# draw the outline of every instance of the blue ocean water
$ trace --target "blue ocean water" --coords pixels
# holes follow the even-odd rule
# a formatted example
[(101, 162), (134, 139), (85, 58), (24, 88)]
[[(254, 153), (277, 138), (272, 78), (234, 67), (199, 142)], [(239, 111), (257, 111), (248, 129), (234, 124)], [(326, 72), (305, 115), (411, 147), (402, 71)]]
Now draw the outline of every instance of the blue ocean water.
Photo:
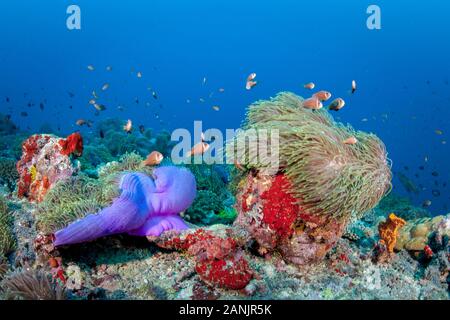
[[(409, 196), (414, 204), (421, 205), (424, 200), (432, 200), (430, 210), (436, 214), (447, 213), (450, 205), (449, 137), (450, 131), (450, 30), (447, 20), (450, 9), (450, 3), (440, 0), (430, 0), (426, 2), (374, 0), (370, 1), (343, 0), (298, 1), (292, 0), (270, 1), (203, 0), (187, 1), (148, 0), (118, 1), (95, 0), (47, 1), (16, 0), (0, 2), (0, 112), (10, 116), (22, 128), (36, 133), (45, 123), (64, 134), (79, 130), (87, 134), (90, 128), (76, 126), (75, 121), (81, 118), (95, 121), (110, 117), (117, 117), (157, 129), (193, 128), (193, 120), (203, 120), (203, 128), (238, 128), (243, 120), (246, 106), (259, 99), (266, 99), (280, 91), (292, 91), (302, 96), (311, 94), (302, 87), (309, 81), (315, 82), (318, 88), (328, 90), (346, 100), (346, 106), (334, 116), (358, 129), (376, 133), (386, 144), (396, 177), (394, 181), (394, 192)], [(81, 8), (81, 30), (68, 30), (66, 26), (66, 8), (73, 3)], [(373, 3), (381, 8), (381, 30), (369, 30), (366, 25), (367, 9)], [(95, 110), (88, 104), (93, 89), (100, 93), (107, 109), (95, 117)], [(418, 195), (407, 193), (397, 177), (400, 171), (422, 189)], [(252, 71), (257, 73), (258, 85), (250, 91), (245, 90), (245, 79)], [(352, 79), (357, 81), (358, 91), (352, 96), (349, 92)], [(107, 91), (101, 92), (104, 83), (111, 85)], [(221, 106), (219, 112), (212, 109), (213, 105)], [(88, 64), (96, 68), (92, 72), (87, 69)], [(152, 98), (152, 91), (156, 91), (158, 99)], [(142, 72), (142, 78), (136, 77), (136, 72)], [(113, 67), (111, 72), (106, 71), (107, 66)], [(38, 106), (44, 102), (44, 111)]]

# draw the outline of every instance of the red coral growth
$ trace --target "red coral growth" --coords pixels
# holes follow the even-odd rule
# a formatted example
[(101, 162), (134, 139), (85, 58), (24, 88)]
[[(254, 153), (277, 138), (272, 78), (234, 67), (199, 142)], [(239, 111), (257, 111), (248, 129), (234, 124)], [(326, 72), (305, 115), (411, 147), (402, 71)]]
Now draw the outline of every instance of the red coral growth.
[(230, 237), (222, 238), (202, 229), (198, 229), (193, 233), (188, 234), (185, 238), (175, 237), (159, 244), (160, 247), (188, 251), (189, 254), (196, 256), (197, 260), (222, 259), (233, 253), (238, 247), (237, 241)]
[(424, 253), (427, 258), (430, 259), (432, 258), (434, 254), (433, 251), (429, 245), (426, 245), (424, 248)]
[(34, 135), (29, 138), (25, 141), (23, 142), (22, 147), (23, 157), (22, 162), (27, 162), (31, 161), (33, 157), (37, 154), (38, 150), (38, 143), (37, 143), (41, 136), (39, 135)]
[[(27, 196), (32, 181), (31, 176), (32, 175), (27, 172), (24, 172), (21, 178), (18, 182), (18, 197), (21, 198)], [(21, 173), (19, 170), (19, 174)]]
[(200, 229), (187, 235), (183, 238), (179, 237), (175, 237), (158, 244), (160, 246), (164, 248), (171, 248), (186, 251), (196, 259), (196, 270), (202, 280), (213, 285), (229, 289), (241, 289), (245, 287), (253, 277), (253, 273), (246, 260), (240, 253), (240, 249), (236, 240), (231, 237), (227, 237), (223, 238), (213, 234), (214, 233)]
[(263, 200), (263, 222), (272, 230), (276, 232), (280, 239), (289, 238), (292, 234), (294, 229), (293, 227), (299, 213), (299, 206), (296, 204), (297, 200), (288, 192), (291, 187), (291, 184), (283, 174), (278, 174), (272, 182), (270, 189), (263, 193), (261, 197)]
[(238, 290), (245, 288), (253, 276), (247, 261), (242, 257), (237, 258), (235, 257), (231, 257), (226, 259), (217, 259), (198, 262), (195, 268), (197, 272), (203, 280), (224, 288)]
[(82, 140), (80, 134), (76, 133), (71, 135), (67, 139), (63, 139), (50, 135), (43, 135), (39, 134), (33, 135), (23, 142), (22, 147), (22, 158), (16, 163), (16, 168), (19, 174), (18, 187), (18, 197), (27, 197), (29, 201), (34, 201), (41, 202), (48, 191), (56, 181), (71, 175), (74, 171), (68, 156), (71, 153), (81, 154), (82, 150)]
[(163, 242), (158, 244), (161, 247), (168, 249), (187, 250), (193, 245), (198, 243), (202, 243), (211, 239), (215, 237), (211, 233), (206, 231), (202, 229), (198, 229), (193, 233), (188, 234), (186, 237), (182, 238), (178, 237), (174, 237), (169, 240)]
[(65, 139), (60, 140), (59, 143), (62, 149), (61, 152), (62, 154), (67, 156), (73, 153), (78, 156), (81, 156), (83, 151), (83, 140), (80, 134), (81, 133), (76, 132), (70, 135)]
[(252, 199), (249, 197), (252, 197), (252, 191), (251, 186), (249, 186), (246, 191), (242, 196), (242, 208), (243, 212), (247, 212), (250, 210), (250, 206), (249, 199)]

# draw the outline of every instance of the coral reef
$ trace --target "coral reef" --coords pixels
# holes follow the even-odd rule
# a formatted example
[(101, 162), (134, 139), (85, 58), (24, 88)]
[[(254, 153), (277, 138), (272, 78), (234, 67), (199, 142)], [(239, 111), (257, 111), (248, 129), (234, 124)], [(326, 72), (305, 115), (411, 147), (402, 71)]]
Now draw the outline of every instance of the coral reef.
[(16, 169), (16, 162), (14, 159), (10, 158), (0, 157), (0, 184), (4, 184), (11, 192), (15, 190), (16, 181), (19, 177), (19, 176)]
[(129, 134), (122, 131), (123, 121), (115, 118), (109, 118), (98, 123), (95, 130), (97, 134), (95, 139), (89, 143), (96, 146), (104, 146), (113, 157), (118, 157), (126, 153), (135, 152), (141, 156), (145, 156), (149, 153), (154, 150), (161, 152), (164, 157), (169, 157), (173, 144), (170, 138), (170, 133), (163, 131), (152, 137), (152, 133), (151, 130), (145, 130), (142, 134), (138, 131), (134, 131)]
[(78, 156), (81, 156), (83, 151), (83, 141), (81, 135), (77, 132), (68, 136), (67, 138), (59, 140), (58, 142), (61, 148), (60, 153), (67, 156), (71, 154), (74, 154)]
[[(106, 210), (130, 188), (135, 201), (137, 191), (154, 178), (164, 190), (173, 180), (158, 174), (160, 166), (144, 166), (143, 157), (155, 149), (165, 155), (163, 166), (170, 165), (170, 139), (166, 133), (155, 135), (143, 128), (128, 134), (122, 131), (122, 120), (101, 121), (93, 132), (86, 132), (80, 166), (62, 153), (79, 153), (81, 146), (76, 134), (65, 140), (45, 134), (59, 152), (59, 157), (66, 159), (73, 169), (71, 174), (54, 182), (40, 202), (16, 198), (14, 177), (5, 178), (1, 166), (4, 160), (10, 169), (16, 160), (25, 158), (21, 144), (30, 135), (15, 129), (15, 134), (0, 131), (0, 184), (0, 212), (0, 299), (304, 299), (449, 299), (450, 270), (449, 253), (449, 216), (432, 217), (426, 209), (413, 207), (407, 199), (391, 194), (373, 208), (381, 194), (389, 190), (390, 174), (383, 146), (377, 138), (336, 124), (325, 111), (296, 110), (301, 98), (284, 92), (271, 101), (260, 101), (250, 108), (246, 127), (279, 129), (281, 138), (279, 171), (269, 173), (264, 162), (246, 163), (240, 158), (235, 168), (212, 165), (188, 165), (196, 180), (197, 198), (186, 211), (178, 199), (188, 184), (182, 179), (170, 195), (155, 195), (151, 201), (159, 213), (171, 208), (186, 220), (186, 224), (174, 213), (175, 221), (152, 216), (142, 228), (123, 234), (104, 237), (91, 243), (55, 247), (55, 232), (57, 244), (90, 240), (91, 231), (105, 228), (104, 220), (94, 224), (92, 229), (84, 228), (92, 213)], [(30, 180), (41, 179), (42, 173), (31, 159), (27, 172)], [(392, 211), (399, 217), (387, 220), (406, 221), (404, 227), (394, 229), (385, 220)], [(354, 145), (340, 145), (339, 140), (354, 135), (360, 141)], [(123, 218), (131, 217), (136, 206), (125, 206)], [(390, 259), (376, 259), (382, 248)], [(57, 231), (68, 227), (68, 233), (60, 238)], [(120, 184), (124, 176), (137, 183)], [(177, 231), (167, 231), (176, 221)], [(385, 246), (380, 246), (380, 238), (388, 239)], [(390, 254), (388, 248), (394, 245), (395, 254)], [(145, 201), (136, 201), (141, 209)], [(145, 179), (131, 179), (145, 174)]]
[(223, 202), (221, 198), (215, 193), (211, 191), (207, 190), (197, 190), (197, 196), (192, 205), (186, 211), (183, 216), (186, 220), (194, 224), (203, 225), (211, 224), (213, 220), (214, 221), (216, 214), (220, 213), (224, 208)]
[(12, 217), (6, 201), (1, 195), (0, 197), (0, 259), (13, 251), (15, 247), (15, 241), (14, 237), (12, 233)]
[(188, 208), (184, 214), (184, 218), (193, 224), (202, 225), (209, 225), (220, 222), (220, 218), (218, 215), (226, 209), (225, 202), (232, 197), (230, 192), (227, 187), (226, 177), (224, 177), (227, 173), (221, 174), (225, 169), (220, 169), (220, 167), (216, 165), (205, 165), (207, 164), (195, 165), (186, 165), (193, 173), (197, 182), (197, 196), (192, 205)]
[[(433, 241), (441, 244), (445, 241), (447, 241), (450, 236), (450, 215), (444, 216), (443, 215), (430, 218), (424, 218), (408, 221), (406, 224), (398, 233), (395, 245), (395, 250), (400, 250), (405, 249), (409, 251), (424, 251), (426, 246), (432, 246)], [(446, 236), (447, 240), (444, 239)]]
[(412, 206), (408, 198), (400, 196), (394, 193), (390, 193), (381, 200), (378, 206), (379, 209), (385, 211), (388, 215), (392, 210), (395, 206), (395, 215), (405, 220), (411, 220), (420, 218), (431, 217), (431, 213), (425, 209)]
[(215, 229), (209, 230), (202, 229), (192, 230), (181, 235), (181, 236), (165, 233), (161, 239), (154, 239), (158, 245), (164, 248), (176, 249), (186, 251), (189, 255), (193, 256), (196, 262), (195, 269), (202, 280), (214, 286), (236, 290), (245, 288), (252, 278), (254, 274), (249, 265), (241, 249), (242, 243), (239, 245), (239, 239), (234, 237), (231, 229), (216, 227)]
[[(260, 252), (265, 252), (269, 249), (281, 249), (284, 258), (297, 264), (304, 264), (320, 261), (342, 235), (348, 223), (359, 218), (367, 211), (374, 207), (378, 202), (391, 188), (391, 173), (384, 145), (375, 135), (357, 131), (335, 122), (325, 110), (311, 110), (301, 107), (303, 99), (291, 93), (282, 92), (270, 100), (259, 101), (249, 107), (244, 131), (240, 132), (234, 140), (228, 142), (228, 150), (234, 150), (238, 157), (237, 162), (247, 169), (251, 169), (238, 185), (237, 208), (239, 215), (236, 223), (240, 226), (248, 229), (260, 246)], [(265, 129), (279, 134), (279, 168), (271, 168), (272, 163), (262, 155), (257, 155), (244, 144), (248, 130), (256, 131)], [(283, 220), (269, 213), (278, 211), (270, 207), (284, 209)], [(359, 142), (351, 146), (342, 142), (349, 137), (356, 137)], [(274, 200), (279, 198), (288, 200), (286, 207)], [(274, 226), (275, 220), (279, 225)]]
[(225, 207), (224, 209), (220, 211), (216, 218), (217, 218), (218, 223), (225, 224), (232, 224), (235, 220), (237, 216), (237, 212), (235, 208), (229, 207)]
[(152, 169), (148, 167), (143, 165), (143, 158), (137, 153), (132, 152), (130, 153), (126, 153), (120, 157), (119, 161), (115, 161), (109, 162), (104, 165), (99, 167), (97, 171), (98, 171), (98, 177), (101, 179), (105, 178), (109, 176), (113, 176), (126, 171), (140, 171), (148, 173), (152, 173)]
[(95, 170), (99, 166), (113, 161), (114, 157), (110, 153), (108, 149), (103, 145), (96, 146), (92, 145), (86, 145), (84, 148), (82, 157), (78, 158), (81, 164), (81, 170)]
[(394, 253), (394, 247), (396, 246), (397, 238), (400, 229), (406, 224), (405, 220), (398, 217), (392, 212), (388, 217), (385, 222), (380, 223), (378, 227), (380, 239), (381, 243), (386, 246), (389, 253)]
[(79, 133), (74, 133), (64, 139), (50, 135), (34, 135), (28, 138), (22, 145), (23, 153), (21, 158), (17, 163), (16, 167), (19, 174), (18, 189), (18, 197), (26, 197), (30, 201), (41, 202), (47, 193), (57, 181), (71, 176), (77, 170), (72, 164), (70, 156), (73, 153), (80, 156), (82, 152), (82, 140)]

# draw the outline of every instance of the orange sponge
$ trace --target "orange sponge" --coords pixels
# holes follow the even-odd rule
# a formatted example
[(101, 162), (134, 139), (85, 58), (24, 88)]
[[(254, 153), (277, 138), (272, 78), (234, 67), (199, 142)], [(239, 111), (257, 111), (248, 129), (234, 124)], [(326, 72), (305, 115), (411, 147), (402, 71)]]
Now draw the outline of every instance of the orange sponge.
[(397, 240), (397, 236), (400, 229), (402, 227), (406, 224), (406, 221), (398, 217), (393, 213), (391, 213), (385, 222), (380, 223), (378, 227), (380, 239), (380, 242), (384, 244), (387, 248), (390, 253), (394, 252), (394, 248)]

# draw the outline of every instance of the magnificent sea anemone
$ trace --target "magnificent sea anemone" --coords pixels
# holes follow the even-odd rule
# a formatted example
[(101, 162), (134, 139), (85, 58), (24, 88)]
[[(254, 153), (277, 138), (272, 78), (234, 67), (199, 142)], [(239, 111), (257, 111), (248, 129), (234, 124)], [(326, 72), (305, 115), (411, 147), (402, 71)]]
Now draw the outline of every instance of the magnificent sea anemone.
[[(359, 218), (367, 211), (375, 206), (379, 201), (391, 188), (391, 170), (385, 147), (381, 140), (373, 134), (357, 131), (351, 127), (335, 122), (326, 110), (311, 110), (302, 107), (302, 98), (292, 93), (282, 92), (270, 100), (257, 101), (249, 107), (244, 128), (228, 146), (228, 150), (235, 150), (238, 156), (237, 161), (251, 171), (252, 178), (242, 183), (238, 196), (238, 207), (241, 217), (238, 221), (241, 225), (247, 225), (259, 220), (259, 226), (250, 229), (267, 228), (264, 222), (270, 220), (266, 217), (251, 220), (243, 219), (242, 215), (249, 215), (253, 205), (260, 216), (271, 210), (264, 210), (264, 198), (271, 198), (266, 193), (271, 191), (266, 187), (259, 188), (259, 192), (252, 191), (250, 203), (248, 199), (250, 190), (268, 178), (265, 169), (274, 163), (262, 158), (268, 155), (249, 151), (245, 143), (235, 143), (251, 130), (259, 131), (263, 129), (279, 135), (278, 166), (276, 170), (269, 171), (273, 183), (278, 175), (282, 175), (289, 185), (287, 193), (295, 198), (298, 212), (297, 217), (290, 226), (292, 232), (285, 233), (289, 236), (281, 247), (285, 246), (285, 252), (291, 251), (294, 241), (293, 237), (314, 238), (325, 243), (324, 248), (318, 249), (311, 256), (323, 256), (332, 246), (340, 236), (350, 220)], [(357, 143), (351, 144), (343, 143), (350, 137), (356, 138)], [(309, 259), (290, 259), (300, 263), (307, 262)], [(299, 242), (306, 245), (310, 243), (304, 239)], [(258, 242), (267, 244), (266, 238)], [(328, 235), (334, 233), (332, 237), (324, 235), (325, 230)]]

